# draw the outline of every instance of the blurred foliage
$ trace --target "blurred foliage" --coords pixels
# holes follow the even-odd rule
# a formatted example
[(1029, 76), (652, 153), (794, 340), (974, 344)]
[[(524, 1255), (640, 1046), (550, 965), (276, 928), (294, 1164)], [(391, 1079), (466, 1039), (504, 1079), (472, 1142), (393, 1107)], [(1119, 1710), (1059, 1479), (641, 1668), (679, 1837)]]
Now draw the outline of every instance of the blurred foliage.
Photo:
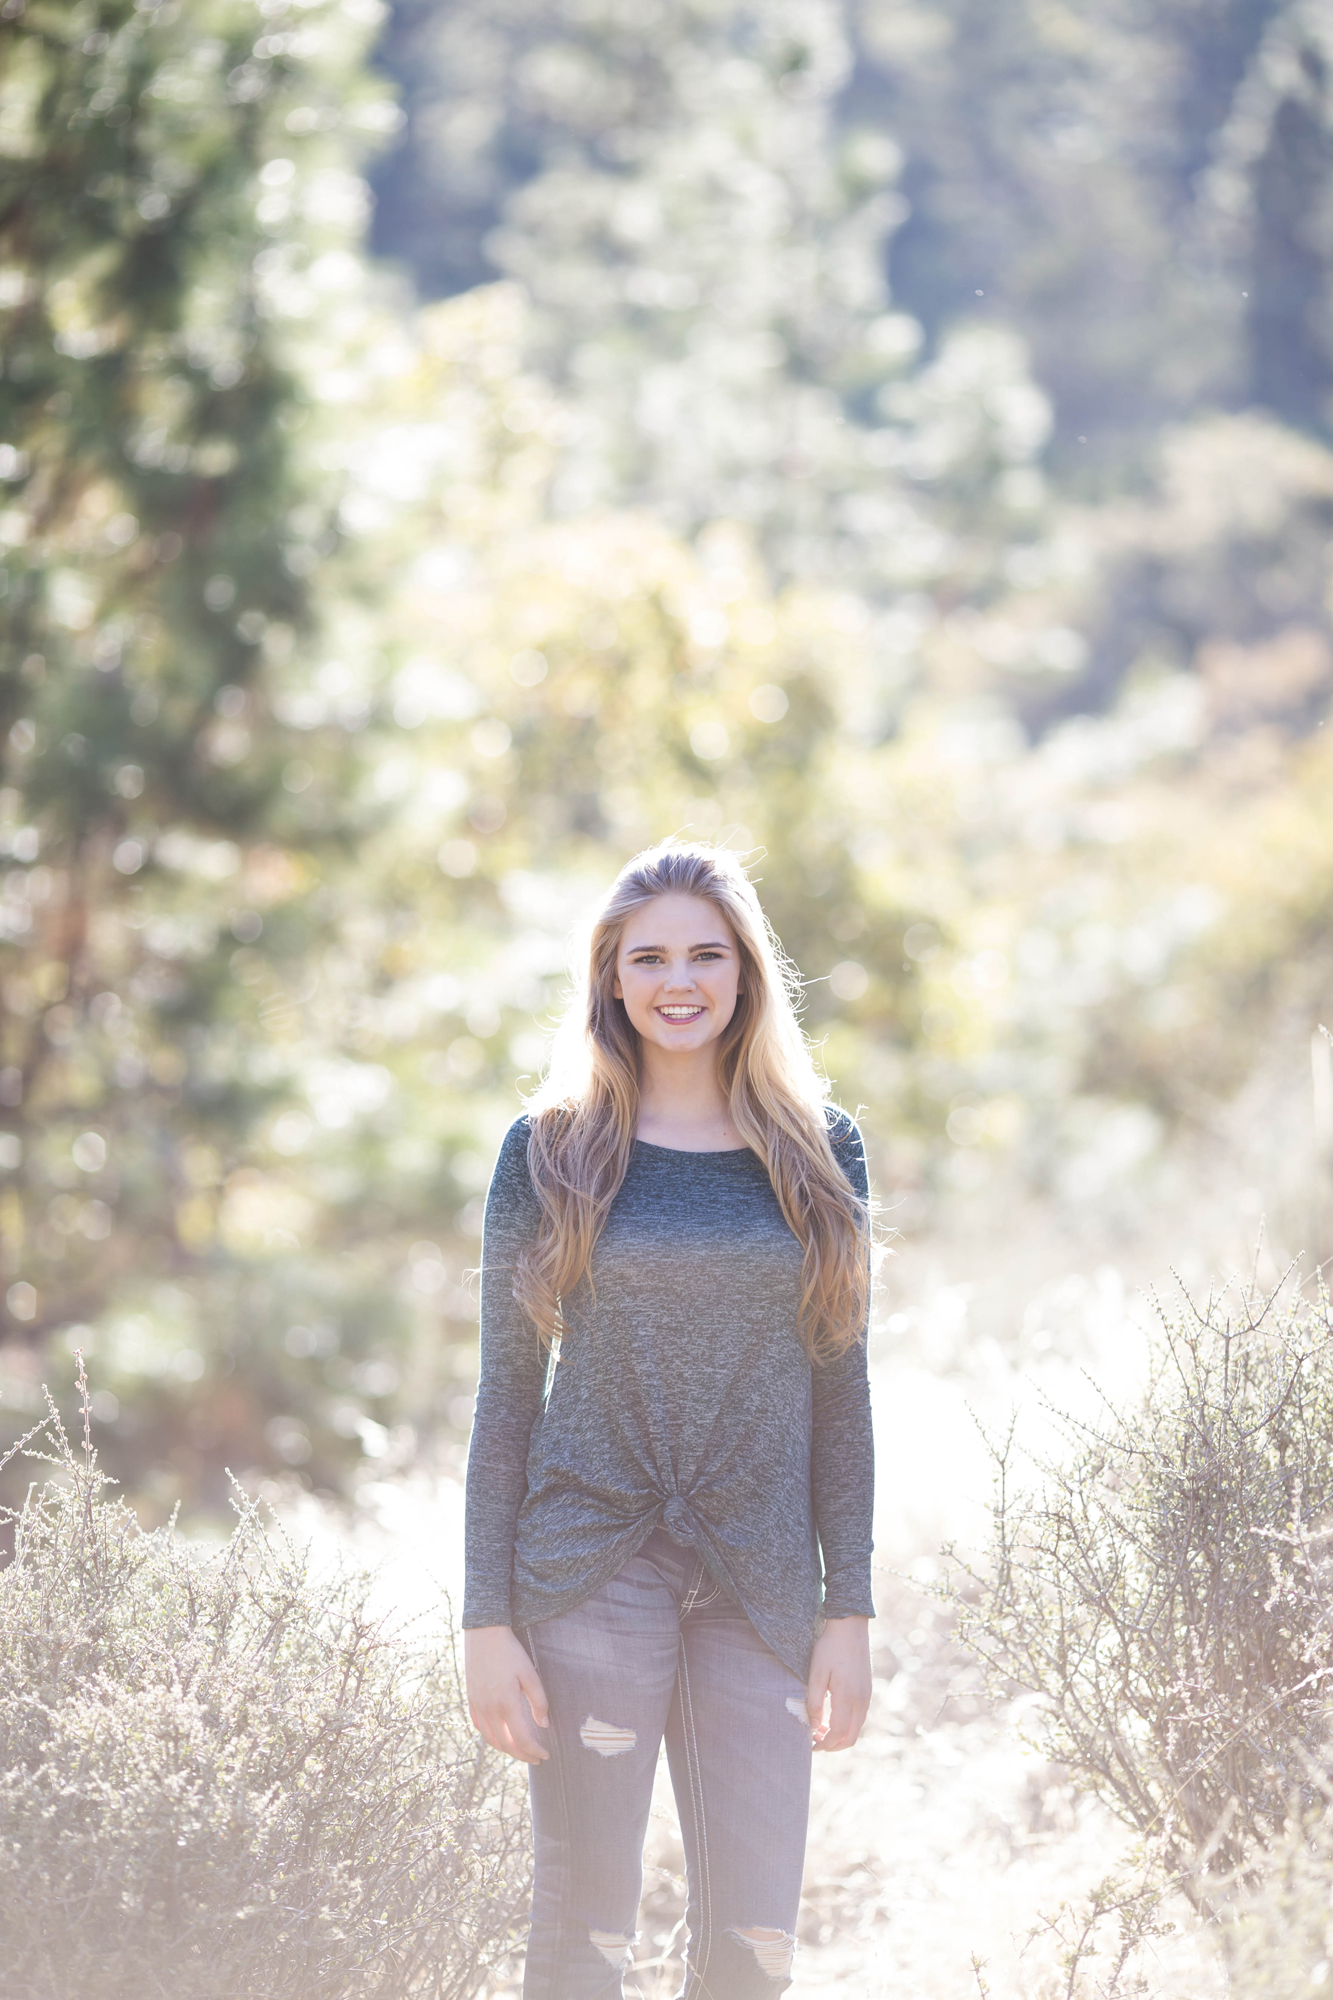
[(1330, 1893), (1333, 1888), (1333, 1821), (1326, 1759), (1312, 1759), (1311, 1775), (1318, 1804), (1303, 1811), (1295, 1798), (1287, 1831), (1276, 1844), (1259, 1889), (1241, 1909), (1235, 1931), (1227, 1937), (1228, 1991), (1245, 2000), (1303, 2000), (1327, 1981), (1333, 1957), (1333, 1928), (1330, 1924)]
[[(262, 929), (295, 961), (322, 935), (310, 843), (333, 829), (303, 803), (306, 780), (281, 715), (283, 685), (302, 671), (321, 624), (313, 576), (336, 541), (337, 488), (320, 465), (309, 356), (288, 330), (283, 294), (300, 285), (335, 301), (361, 273), (354, 251), (365, 208), (348, 147), (396, 115), (358, 68), (374, 17), (345, 6), (308, 8), (282, 32), (276, 10), (222, 0), (204, 10), (108, 4), (9, 7), (4, 27), (0, 215), (5, 363), (0, 395), (5, 656), (0, 691), (7, 742), (0, 822), (11, 863), (0, 913), (6, 963), (0, 1080), (9, 1180), (0, 1204), (11, 1329), (36, 1341), (156, 1282), (162, 1305), (150, 1318), (128, 1319), (107, 1379), (154, 1382), (124, 1422), (159, 1461), (183, 1430), (213, 1464), (213, 1491), (228, 1454), (251, 1461), (275, 1392), (237, 1380), (264, 1313), (240, 1260), (213, 1257), (215, 1199), (241, 1141), (283, 1086), (246, 1047), (257, 1004), (235, 961)], [(336, 731), (321, 739), (325, 785), (348, 783), (350, 738)]]
[(946, 0), (938, 6), (867, 0), (857, 9), (861, 57), (846, 115), (891, 126), (907, 152), (903, 187), (913, 209), (893, 249), (894, 288), (933, 334), (977, 298), (1023, 329), (1061, 418), (1061, 456), (1069, 470), (1080, 445), (1120, 473), (1155, 425), (1206, 401), (1235, 407), (1258, 401), (1295, 424), (1328, 430), (1333, 373), (1327, 266), (1321, 235), (1333, 190), (1328, 15), (1300, 0), (1224, 0), (1205, 9), (1188, 0), (1081, 0), (1055, 7), (1024, 0)]
[[(580, 0), (395, 0), (380, 59), (402, 87), (407, 121), (400, 150), (378, 169), (377, 247), (409, 259), (430, 295), (452, 293), (504, 272), (522, 276), (568, 321), (602, 327), (601, 352), (656, 344), (705, 304), (724, 322), (820, 314), (827, 326), (889, 272), (895, 300), (933, 347), (959, 318), (980, 312), (1021, 329), (1060, 416), (1066, 466), (1084, 442), (1118, 468), (1151, 426), (1200, 403), (1263, 403), (1298, 426), (1328, 429), (1333, 362), (1326, 224), (1333, 195), (1332, 46), (1326, 10), (1302, 0), (1067, 0), (733, 0), (683, 7), (586, 5)], [(910, 352), (910, 319), (898, 320), (891, 338)]]
[[(225, 1504), (225, 1470), (337, 1489), (466, 1429), (474, 1361), (470, 1270), (489, 1160), (564, 992), (567, 927), (635, 845), (685, 827), (753, 852), (764, 901), (808, 980), (808, 1019), (842, 1100), (862, 1107), (890, 1220), (910, 1233), (1036, 1201), (1099, 1246), (1134, 1228), (1174, 1188), (1173, 1134), (1205, 1132), (1275, 1038), (1310, 1035), (1329, 967), (1332, 460), (1323, 417), (1264, 391), (1238, 310), (1207, 307), (1232, 264), (1199, 264), (1178, 205), (1248, 104), (1248, 194), (1292, 90), (1321, 133), (1314, 16), (1256, 4), (1212, 42), (1196, 10), (1067, 9), (862, 8), (773, 0), (668, 9), (400, 4), (382, 23), (368, 0), (202, 0), (190, 8), (5, 1), (0, 61), (4, 697), (1, 1406), (16, 1424), (80, 1343), (97, 1357), (94, 1417), (107, 1464), (150, 1510)], [(363, 250), (370, 151), (381, 246), (412, 257), (429, 305)], [(1323, 157), (1313, 139), (1287, 168), (1318, 211)], [(1278, 258), (1263, 206), (1242, 216), (1245, 258)], [(1104, 217), (1117, 273), (1099, 292), (1088, 273)], [(1325, 323), (1313, 278), (1301, 294), (1316, 347)], [(1000, 269), (973, 270), (991, 216)]]

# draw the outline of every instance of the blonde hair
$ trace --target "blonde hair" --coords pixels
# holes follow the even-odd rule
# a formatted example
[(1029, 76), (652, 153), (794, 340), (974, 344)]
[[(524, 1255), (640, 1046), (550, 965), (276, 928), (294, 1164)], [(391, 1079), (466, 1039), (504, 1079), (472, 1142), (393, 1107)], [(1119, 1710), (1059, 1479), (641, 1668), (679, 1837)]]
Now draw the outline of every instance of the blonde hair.
[(765, 1165), (784, 1217), (803, 1250), (799, 1332), (813, 1361), (837, 1354), (861, 1338), (868, 1312), (869, 1222), (866, 1205), (850, 1186), (831, 1149), (824, 1087), (797, 1018), (799, 981), (767, 922), (754, 889), (734, 854), (704, 843), (667, 841), (638, 855), (620, 872), (592, 923), (586, 971), (556, 1037), (549, 1074), (529, 1103), (528, 1164), (543, 1216), (536, 1241), (519, 1259), (513, 1291), (547, 1345), (556, 1340), (562, 1303), (584, 1275), (635, 1147), (640, 1095), (640, 1040), (613, 988), (622, 929), (632, 912), (666, 893), (697, 896), (713, 904), (735, 935), (740, 964), (740, 989), (734, 1013), (719, 1041), (719, 1071), (734, 1128)]

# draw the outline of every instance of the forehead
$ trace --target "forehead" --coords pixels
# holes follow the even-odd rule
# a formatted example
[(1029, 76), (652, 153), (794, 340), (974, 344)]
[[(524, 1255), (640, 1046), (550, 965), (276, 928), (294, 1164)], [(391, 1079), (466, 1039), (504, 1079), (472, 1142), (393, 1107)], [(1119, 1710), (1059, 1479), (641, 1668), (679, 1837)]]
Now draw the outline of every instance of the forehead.
[(629, 916), (622, 930), (619, 949), (623, 952), (654, 945), (688, 949), (704, 943), (720, 943), (734, 946), (735, 940), (731, 927), (716, 905), (703, 897), (674, 892), (654, 898)]

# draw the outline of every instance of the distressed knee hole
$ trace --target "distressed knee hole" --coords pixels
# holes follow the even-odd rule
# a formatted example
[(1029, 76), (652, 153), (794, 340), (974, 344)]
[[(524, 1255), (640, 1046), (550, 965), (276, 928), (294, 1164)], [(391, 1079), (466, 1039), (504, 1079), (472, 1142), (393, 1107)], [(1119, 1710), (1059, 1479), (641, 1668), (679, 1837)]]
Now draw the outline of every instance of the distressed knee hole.
[(743, 1928), (733, 1927), (729, 1934), (752, 1950), (760, 1970), (770, 1979), (784, 1979), (789, 1976), (795, 1947), (795, 1935), (777, 1929), (762, 1927)]
[(580, 1737), (584, 1747), (606, 1758), (624, 1754), (634, 1748), (637, 1742), (636, 1732), (631, 1728), (610, 1724), (589, 1715), (580, 1729)]
[(802, 1697), (788, 1697), (785, 1703), (786, 1711), (808, 1728), (810, 1725), (807, 1703)]
[(632, 1950), (632, 1937), (590, 1928), (589, 1935), (590, 1942), (616, 1971), (623, 1972), (628, 1968)]

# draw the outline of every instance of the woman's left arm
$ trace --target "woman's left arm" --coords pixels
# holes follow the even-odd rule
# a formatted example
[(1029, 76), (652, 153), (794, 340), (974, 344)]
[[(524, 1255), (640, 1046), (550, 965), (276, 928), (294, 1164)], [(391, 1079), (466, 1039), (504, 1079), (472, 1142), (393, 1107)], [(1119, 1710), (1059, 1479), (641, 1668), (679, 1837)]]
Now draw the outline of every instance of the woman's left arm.
[(854, 1745), (865, 1718), (871, 1694), (869, 1622), (874, 1613), (871, 1585), (873, 1502), (873, 1445), (864, 1343), (859, 1343), (844, 1355), (813, 1369), (812, 1486), (815, 1520), (823, 1556), (825, 1628), (813, 1651), (806, 1702), (818, 1748), (831, 1751)]
[(813, 1390), (811, 1468), (813, 1510), (823, 1558), (824, 1612), (826, 1619), (875, 1615), (870, 1585), (873, 1538), (874, 1465), (869, 1393), (864, 1344), (859, 1342), (842, 1356), (816, 1364), (812, 1372)]
[[(831, 1713), (818, 1746), (830, 1750), (854, 1744), (869, 1705), (871, 1683), (868, 1623), (874, 1612), (871, 1584), (874, 1473), (873, 1446), (865, 1334), (837, 1357), (814, 1365), (812, 1373), (812, 1501), (823, 1560), (825, 1629), (815, 1648), (806, 1700), (817, 1736), (824, 1723), (825, 1696)], [(832, 1135), (835, 1153), (857, 1195), (868, 1199), (868, 1178), (860, 1132), (851, 1121)]]

